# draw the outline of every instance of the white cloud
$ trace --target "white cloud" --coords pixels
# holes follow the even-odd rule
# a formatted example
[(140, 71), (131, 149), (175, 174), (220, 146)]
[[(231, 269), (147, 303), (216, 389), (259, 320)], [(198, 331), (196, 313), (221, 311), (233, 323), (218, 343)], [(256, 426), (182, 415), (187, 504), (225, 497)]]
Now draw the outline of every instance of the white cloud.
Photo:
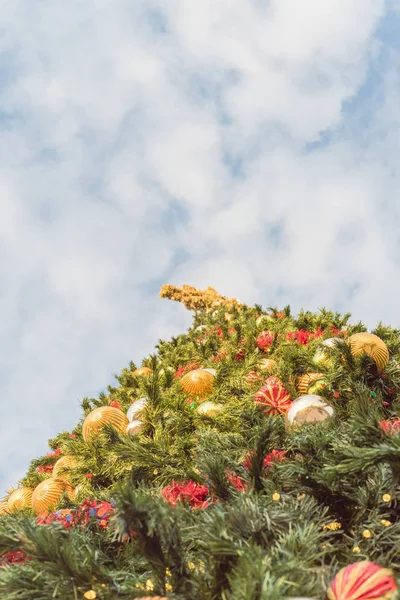
[[(400, 4), (374, 0), (278, 1), (204, 0), (196, 3), (116, 0), (71, 1), (66, 4), (18, 1), (3, 3), (0, 24), (4, 37), (0, 77), (0, 188), (1, 316), (0, 381), (4, 408), (2, 425), (0, 485), (16, 482), (30, 458), (45, 451), (46, 440), (63, 428), (71, 428), (79, 415), (78, 398), (99, 392), (124, 365), (150, 353), (159, 337), (167, 337), (185, 329), (191, 316), (176, 305), (157, 300), (158, 282), (212, 286), (243, 301), (316, 308), (322, 305), (353, 312), (373, 325), (380, 318), (397, 323), (398, 271), (396, 227), (399, 210), (393, 200), (397, 188), (399, 57), (395, 48), (387, 50), (384, 39), (377, 39), (376, 29), (391, 7), (393, 20)], [(344, 105), (361, 94), (364, 101), (350, 113)], [(369, 72), (378, 65), (379, 78)]]

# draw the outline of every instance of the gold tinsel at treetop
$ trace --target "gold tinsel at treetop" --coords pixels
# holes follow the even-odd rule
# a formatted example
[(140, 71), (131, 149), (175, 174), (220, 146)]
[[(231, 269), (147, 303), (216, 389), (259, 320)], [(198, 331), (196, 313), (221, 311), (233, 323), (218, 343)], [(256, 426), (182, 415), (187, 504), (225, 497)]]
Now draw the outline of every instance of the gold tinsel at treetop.
[(181, 288), (169, 284), (165, 284), (161, 287), (160, 294), (160, 298), (167, 298), (181, 303), (189, 310), (193, 310), (197, 311), (204, 310), (210, 312), (217, 307), (222, 306), (229, 310), (241, 308), (240, 307), (244, 305), (234, 298), (228, 298), (219, 294), (214, 288), (208, 287), (204, 290), (199, 290), (198, 288), (184, 284)]

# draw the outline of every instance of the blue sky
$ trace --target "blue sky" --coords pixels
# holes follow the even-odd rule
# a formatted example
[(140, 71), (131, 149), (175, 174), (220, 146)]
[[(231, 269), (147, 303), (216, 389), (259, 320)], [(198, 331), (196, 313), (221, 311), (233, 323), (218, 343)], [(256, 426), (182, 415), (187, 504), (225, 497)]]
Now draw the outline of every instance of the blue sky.
[(80, 415), (79, 399), (98, 394), (131, 359), (137, 362), (153, 351), (156, 342), (188, 328), (191, 315), (175, 304), (157, 299), (161, 283), (209, 285), (244, 302), (318, 309), (321, 305), (351, 313), (372, 327), (380, 320), (399, 326), (399, 249), (400, 3), (395, 0), (269, 0), (205, 0), (193, 2), (150, 0), (71, 0), (67, 3), (23, 0), (2, 3), (0, 22), (2, 45), (0, 53), (0, 254), (0, 386), (3, 403), (0, 443), (0, 487), (15, 485), (31, 458), (47, 451), (47, 439), (62, 430), (70, 430)]

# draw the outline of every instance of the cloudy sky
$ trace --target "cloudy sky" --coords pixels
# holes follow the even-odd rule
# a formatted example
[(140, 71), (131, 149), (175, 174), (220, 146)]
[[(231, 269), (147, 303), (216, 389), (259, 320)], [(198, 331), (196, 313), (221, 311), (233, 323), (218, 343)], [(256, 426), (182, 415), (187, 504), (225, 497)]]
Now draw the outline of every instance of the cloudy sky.
[(0, 446), (0, 492), (21, 478), (30, 459), (47, 451), (47, 439), (61, 430), (70, 429), (80, 416), (79, 400), (84, 396), (97, 395), (131, 359), (138, 362), (152, 351), (155, 343), (187, 328), (191, 317), (180, 305), (157, 299), (161, 283), (209, 285), (244, 302), (316, 309), (321, 306), (348, 311), (372, 327), (381, 319), (400, 326), (399, 166), (400, 136), (400, 2), (379, 0), (135, 0), (0, 0), (1, 55), (0, 60), (0, 290), (0, 385), (2, 408)]

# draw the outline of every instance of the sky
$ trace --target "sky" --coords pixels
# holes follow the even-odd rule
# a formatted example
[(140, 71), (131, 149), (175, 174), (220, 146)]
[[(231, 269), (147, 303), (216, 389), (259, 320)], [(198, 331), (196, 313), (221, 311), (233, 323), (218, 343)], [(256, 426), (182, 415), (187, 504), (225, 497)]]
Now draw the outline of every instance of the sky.
[(22, 477), (31, 459), (47, 452), (47, 439), (73, 427), (81, 415), (80, 399), (98, 395), (131, 360), (138, 363), (153, 351), (156, 342), (188, 329), (192, 317), (181, 305), (157, 298), (162, 283), (214, 286), (219, 292), (249, 304), (291, 306), (293, 310), (326, 308), (349, 312), (372, 328), (381, 320), (399, 327), (400, 265), (399, 153), (400, 149), (400, 0), (204, 0), (192, 2), (181, 0), (0, 0), (0, 391), (3, 410), (0, 425), (0, 493)]

